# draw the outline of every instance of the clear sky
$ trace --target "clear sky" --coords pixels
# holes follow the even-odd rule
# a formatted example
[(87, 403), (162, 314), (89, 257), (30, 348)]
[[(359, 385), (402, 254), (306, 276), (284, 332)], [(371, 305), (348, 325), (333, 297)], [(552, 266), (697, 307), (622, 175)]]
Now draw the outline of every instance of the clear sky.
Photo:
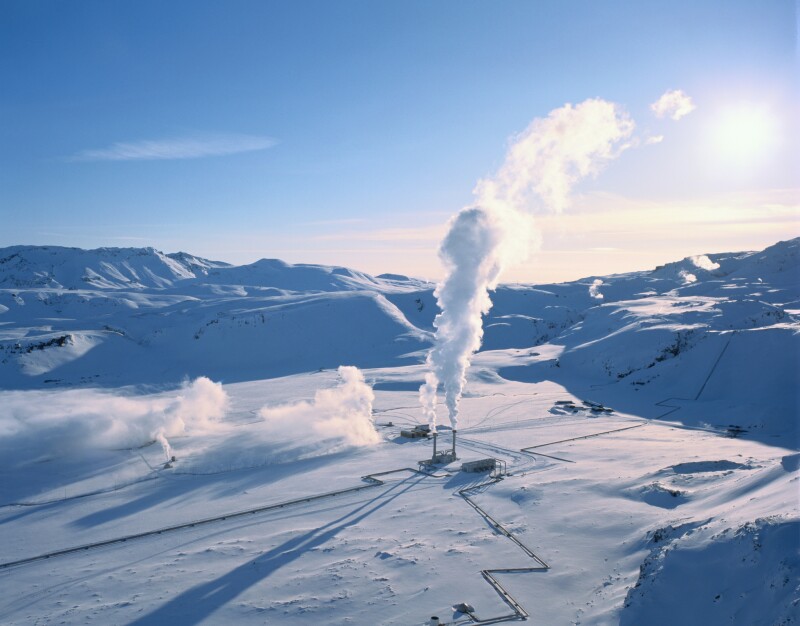
[[(539, 282), (646, 268), (691, 254), (757, 248), (800, 234), (798, 14), (793, 1), (643, 2), (361, 0), (226, 1), (6, 0), (0, 4), (0, 245), (151, 246), (240, 264), (272, 256), (289, 261), (346, 265), (374, 273), (391, 272), (438, 278), (437, 244), (449, 216), (471, 202), (474, 184), (500, 167), (510, 137), (558, 106), (598, 97), (621, 104), (636, 121), (636, 145), (573, 191), (572, 203), (562, 215), (541, 215), (542, 251), (509, 274), (507, 280)], [(687, 93), (696, 108), (680, 120), (655, 116), (650, 106), (668, 89)]]

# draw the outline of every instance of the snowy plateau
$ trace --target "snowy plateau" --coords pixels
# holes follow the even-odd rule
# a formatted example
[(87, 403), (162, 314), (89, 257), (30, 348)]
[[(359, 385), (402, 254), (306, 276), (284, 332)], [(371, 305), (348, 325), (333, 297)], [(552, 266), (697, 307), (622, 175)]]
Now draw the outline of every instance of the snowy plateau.
[[(420, 469), (418, 462), (432, 457), (432, 438), (400, 435), (424, 421), (418, 398), (438, 311), (433, 284), (399, 275), (372, 276), (345, 268), (291, 264), (266, 259), (243, 267), (149, 249), (26, 247), (0, 248), (0, 624), (398, 624), (402, 625), (494, 623), (666, 625), (685, 624), (793, 625), (800, 621), (798, 358), (800, 349), (800, 238), (754, 252), (699, 255), (649, 270), (547, 285), (505, 284), (493, 292), (481, 351), (472, 360), (457, 433), (457, 462)], [(495, 472), (461, 472), (461, 462), (495, 458)], [(448, 450), (452, 432), (440, 426), (437, 445)]]

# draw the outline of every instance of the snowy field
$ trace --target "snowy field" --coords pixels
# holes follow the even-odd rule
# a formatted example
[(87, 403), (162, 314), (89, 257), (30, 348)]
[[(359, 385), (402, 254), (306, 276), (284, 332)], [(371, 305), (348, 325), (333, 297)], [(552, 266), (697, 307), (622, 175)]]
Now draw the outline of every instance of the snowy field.
[[(800, 613), (798, 377), (800, 314), (799, 239), (758, 252), (699, 256), (647, 271), (552, 285), (505, 285), (496, 291), (482, 350), (472, 362), (458, 430), (458, 461), (420, 473), (417, 462), (431, 456), (431, 439), (402, 437), (400, 431), (424, 422), (418, 396), (436, 308), (432, 284), (399, 276), (372, 277), (349, 270), (263, 261), (243, 268), (149, 250), (26, 248), (0, 249), (0, 621), (4, 624), (425, 624), (432, 615), (460, 624), (527, 619), (542, 624), (793, 624)], [(495, 458), (508, 470), (502, 476), (460, 471), (462, 461)], [(450, 446), (451, 431), (439, 427), (438, 448)]]

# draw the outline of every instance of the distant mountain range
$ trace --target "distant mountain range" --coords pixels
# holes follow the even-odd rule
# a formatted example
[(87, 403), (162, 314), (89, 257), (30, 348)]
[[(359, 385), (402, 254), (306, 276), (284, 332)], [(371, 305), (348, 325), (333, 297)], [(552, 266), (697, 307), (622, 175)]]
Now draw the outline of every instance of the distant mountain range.
[[(422, 363), (433, 338), (433, 320), (438, 311), (430, 282), (397, 275), (372, 276), (342, 267), (296, 264), (267, 259), (236, 267), (185, 253), (165, 254), (152, 248), (103, 248), (92, 250), (44, 246), (16, 246), (0, 249), (0, 387), (7, 389), (74, 386), (175, 385), (186, 377), (205, 375), (228, 382), (260, 379), (353, 364), (365, 368)], [(775, 244), (762, 251), (700, 255), (644, 271), (545, 285), (502, 285), (492, 295), (494, 306), (485, 320), (483, 351), (508, 350), (498, 374), (518, 381), (575, 376), (589, 383), (668, 395), (668, 390), (685, 383), (695, 365), (717, 358), (723, 345), (729, 345), (727, 358), (740, 352), (718, 394), (735, 397), (747, 380), (761, 386), (763, 394), (781, 396), (782, 410), (795, 411), (800, 307), (800, 238)], [(773, 419), (755, 410), (764, 424)]]

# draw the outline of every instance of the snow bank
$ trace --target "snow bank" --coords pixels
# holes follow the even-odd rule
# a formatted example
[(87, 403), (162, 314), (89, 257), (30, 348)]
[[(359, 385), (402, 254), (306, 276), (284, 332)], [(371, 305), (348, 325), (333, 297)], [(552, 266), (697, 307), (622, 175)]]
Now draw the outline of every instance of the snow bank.
[(800, 520), (773, 517), (716, 532), (712, 527), (695, 528), (693, 524), (658, 529), (650, 537), (651, 553), (642, 566), (637, 584), (628, 592), (620, 622), (621, 626), (637, 624), (787, 624), (792, 622), (795, 608), (800, 601), (800, 590), (797, 583), (800, 572), (800, 558), (797, 552), (797, 537), (800, 530)]

